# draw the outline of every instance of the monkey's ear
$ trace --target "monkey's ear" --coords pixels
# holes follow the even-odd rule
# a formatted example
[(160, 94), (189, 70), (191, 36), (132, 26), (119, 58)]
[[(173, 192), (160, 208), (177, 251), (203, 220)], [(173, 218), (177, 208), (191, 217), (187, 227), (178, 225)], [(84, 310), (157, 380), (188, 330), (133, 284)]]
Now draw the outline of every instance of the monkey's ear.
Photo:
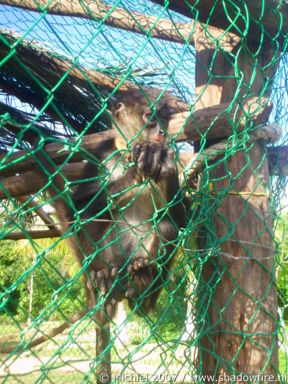
[(119, 102), (116, 104), (115, 113), (114, 111), (116, 118), (118, 118), (120, 113), (125, 109), (125, 104), (123, 102)]
[(107, 103), (108, 104), (108, 108), (107, 109), (111, 114), (115, 114), (116, 107), (118, 102), (118, 98), (117, 97), (113, 95), (114, 96), (110, 96)]

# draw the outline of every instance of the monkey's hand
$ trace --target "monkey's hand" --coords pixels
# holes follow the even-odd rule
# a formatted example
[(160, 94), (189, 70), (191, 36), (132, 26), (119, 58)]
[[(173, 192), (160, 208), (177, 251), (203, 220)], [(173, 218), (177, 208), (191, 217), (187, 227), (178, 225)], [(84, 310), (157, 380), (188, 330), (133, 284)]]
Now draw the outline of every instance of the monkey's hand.
[(132, 155), (138, 169), (139, 173), (145, 177), (150, 177), (156, 182), (166, 178), (172, 173), (176, 173), (176, 168), (174, 160), (175, 156), (174, 151), (169, 148), (167, 144), (159, 143), (145, 143), (143, 144), (137, 144), (133, 149)]

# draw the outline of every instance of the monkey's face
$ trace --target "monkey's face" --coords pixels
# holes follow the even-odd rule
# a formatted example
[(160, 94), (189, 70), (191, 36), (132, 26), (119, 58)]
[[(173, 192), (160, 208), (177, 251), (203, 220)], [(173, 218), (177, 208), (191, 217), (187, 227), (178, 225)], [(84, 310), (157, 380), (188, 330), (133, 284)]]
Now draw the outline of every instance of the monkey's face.
[[(112, 117), (117, 130), (117, 136), (125, 140), (126, 144), (133, 145), (145, 142), (160, 143), (169, 143), (167, 132), (168, 123), (171, 115), (174, 111), (165, 103), (165, 97), (157, 102), (157, 104), (153, 105), (153, 100), (149, 99), (150, 103), (143, 96), (139, 97), (139, 92), (135, 98), (131, 93), (130, 97), (123, 97), (117, 103), (112, 110)], [(156, 98), (154, 100), (155, 103)]]

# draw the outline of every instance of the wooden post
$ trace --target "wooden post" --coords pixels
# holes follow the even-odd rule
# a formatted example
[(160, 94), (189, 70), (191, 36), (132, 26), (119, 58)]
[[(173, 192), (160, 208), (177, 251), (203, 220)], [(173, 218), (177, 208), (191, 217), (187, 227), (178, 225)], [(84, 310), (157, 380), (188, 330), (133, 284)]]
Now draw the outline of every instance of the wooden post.
[[(238, 375), (234, 382), (241, 383), (247, 382), (247, 375), (277, 375), (278, 363), (277, 336), (277, 300), (274, 276), (273, 212), (265, 187), (269, 181), (268, 165), (265, 156), (265, 145), (256, 141), (249, 150), (244, 148), (213, 168), (208, 176), (212, 186), (210, 210), (207, 214), (207, 220), (214, 233), (208, 242), (208, 231), (206, 237), (206, 246), (215, 246), (203, 268), (203, 278), (200, 288), (202, 304), (199, 308), (198, 319), (200, 331), (199, 349), (200, 373), (205, 374), (216, 375), (215, 380), (229, 376)], [(268, 44), (253, 58), (244, 43), (236, 45), (233, 49), (235, 61), (207, 40), (201, 30), (195, 45), (197, 53), (196, 76), (196, 108), (205, 108), (223, 102), (231, 102), (235, 97), (235, 92), (239, 91), (237, 99), (253, 95), (270, 96), (262, 91), (267, 84), (267, 79), (273, 75), (274, 68), (269, 65), (274, 55)], [(264, 382), (263, 377), (259, 376), (258, 382)], [(238, 72), (234, 71), (233, 65), (237, 66)], [(205, 244), (202, 238), (200, 249)], [(249, 116), (247, 116), (247, 126), (249, 126)]]

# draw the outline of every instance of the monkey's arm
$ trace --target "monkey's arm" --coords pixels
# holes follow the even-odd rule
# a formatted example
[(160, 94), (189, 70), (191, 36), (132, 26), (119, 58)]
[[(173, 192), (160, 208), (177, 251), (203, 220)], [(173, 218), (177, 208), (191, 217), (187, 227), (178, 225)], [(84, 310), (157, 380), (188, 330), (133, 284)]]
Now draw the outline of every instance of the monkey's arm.
[(71, 202), (71, 198), (69, 192), (66, 187), (65, 179), (61, 173), (57, 171), (57, 166), (49, 156), (44, 147), (35, 152), (35, 156), (37, 160), (38, 170), (44, 186), (46, 183), (49, 194), (52, 199), (51, 203), (54, 207), (56, 211), (56, 214), (61, 225), (62, 232), (66, 232), (70, 226), (74, 214)]

